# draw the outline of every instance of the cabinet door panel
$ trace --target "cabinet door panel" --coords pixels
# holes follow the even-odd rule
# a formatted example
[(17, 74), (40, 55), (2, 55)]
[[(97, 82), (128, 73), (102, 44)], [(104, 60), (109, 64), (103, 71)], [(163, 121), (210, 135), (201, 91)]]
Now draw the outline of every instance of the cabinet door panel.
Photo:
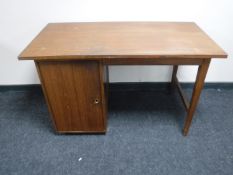
[(37, 66), (40, 74), (41, 82), (43, 85), (44, 92), (47, 97), (47, 99), (56, 127), (59, 132), (105, 132), (105, 125), (104, 106), (102, 95), (101, 97), (103, 84), (100, 72), (102, 72), (102, 67), (99, 65), (100, 63), (93, 61), (63, 61), (57, 62), (53, 61), (49, 62), (44, 62), (42, 61), (37, 63)]

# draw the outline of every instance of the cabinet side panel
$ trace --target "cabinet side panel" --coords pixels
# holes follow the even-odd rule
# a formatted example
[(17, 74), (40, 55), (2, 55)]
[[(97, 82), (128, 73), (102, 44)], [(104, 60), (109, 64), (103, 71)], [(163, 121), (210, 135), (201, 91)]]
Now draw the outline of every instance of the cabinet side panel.
[(37, 73), (38, 73), (42, 88), (45, 98), (48, 108), (52, 121), (54, 127), (57, 132), (57, 126), (56, 124), (53, 116), (54, 116), (50, 103), (48, 97), (44, 84), (44, 81), (41, 74), (40, 67), (38, 61), (34, 61), (35, 65), (36, 65)]
[(102, 115), (106, 116), (105, 119), (105, 124), (107, 127), (107, 121), (106, 117), (107, 119), (108, 110), (108, 106), (109, 90), (109, 72), (108, 65), (101, 64), (101, 68), (99, 69), (103, 70), (99, 72), (101, 73), (100, 76), (101, 77), (103, 78), (102, 82), (103, 80), (102, 89), (102, 97), (104, 101), (103, 104), (104, 104), (103, 109), (104, 114)]

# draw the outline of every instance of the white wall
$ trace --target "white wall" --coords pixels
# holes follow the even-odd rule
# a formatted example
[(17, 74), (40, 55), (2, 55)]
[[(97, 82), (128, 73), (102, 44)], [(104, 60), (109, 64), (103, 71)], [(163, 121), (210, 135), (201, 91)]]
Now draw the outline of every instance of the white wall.
[[(108, 21), (194, 21), (216, 41), (229, 55), (229, 59), (217, 59), (212, 61), (206, 81), (211, 82), (233, 82), (233, 62), (232, 58), (233, 50), (233, 0), (139, 0), (0, 0), (0, 85), (13, 84), (34, 84), (39, 82), (34, 65), (32, 61), (18, 61), (17, 57), (24, 48), (47, 23), (52, 22)], [(169, 81), (171, 72), (171, 67), (167, 66), (134, 66), (130, 67), (126, 66), (110, 67), (110, 79), (112, 82), (149, 81)], [(194, 80), (196, 67), (182, 67), (178, 73), (181, 81), (189, 82)]]

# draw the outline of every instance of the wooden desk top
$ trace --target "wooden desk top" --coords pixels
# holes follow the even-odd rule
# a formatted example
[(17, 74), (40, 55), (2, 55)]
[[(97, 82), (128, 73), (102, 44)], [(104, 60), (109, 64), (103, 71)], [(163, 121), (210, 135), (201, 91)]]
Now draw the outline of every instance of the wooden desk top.
[(227, 54), (212, 40), (194, 23), (184, 22), (95, 22), (91, 23), (52, 23), (47, 25), (40, 33), (27, 47), (19, 56), (19, 59), (25, 60), (34, 59), (32, 60), (55, 59), (78, 59), (125, 58), (133, 58), (137, 57), (144, 58), (211, 58), (226, 58)]

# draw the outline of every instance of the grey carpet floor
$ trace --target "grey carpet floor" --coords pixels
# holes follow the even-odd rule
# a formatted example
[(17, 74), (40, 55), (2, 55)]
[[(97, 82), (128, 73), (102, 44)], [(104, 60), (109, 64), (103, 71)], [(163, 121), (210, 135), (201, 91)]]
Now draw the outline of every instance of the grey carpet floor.
[[(166, 89), (159, 89), (152, 91), (115, 91), (110, 93), (110, 102), (108, 120), (108, 130), (106, 135), (61, 135), (54, 133), (45, 102), (41, 91), (12, 91), (0, 92), (0, 175), (20, 174), (25, 175), (41, 174), (62, 175), (68, 174), (97, 175), (131, 175), (154, 174), (165, 175), (169, 174), (178, 175), (233, 175), (233, 90), (229, 89), (207, 89), (203, 90), (191, 129), (188, 137), (183, 137), (181, 131), (183, 124), (185, 115), (185, 111), (179, 98), (175, 93), (170, 94)], [(190, 95), (191, 89), (185, 89)]]

